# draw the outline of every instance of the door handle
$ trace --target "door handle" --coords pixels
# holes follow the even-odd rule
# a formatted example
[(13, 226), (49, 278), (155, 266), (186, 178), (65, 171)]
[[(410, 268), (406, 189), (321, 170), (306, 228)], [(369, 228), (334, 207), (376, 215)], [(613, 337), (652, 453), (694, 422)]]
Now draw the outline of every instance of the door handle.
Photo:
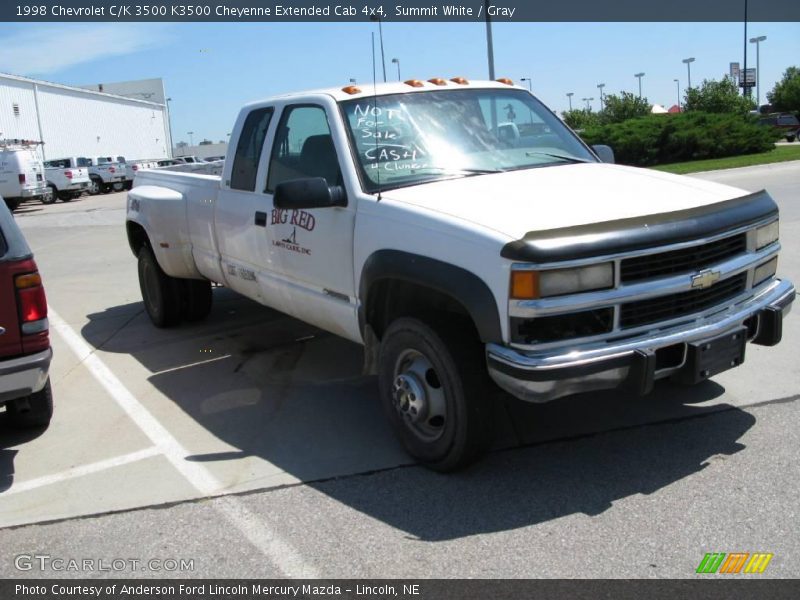
[(256, 226), (266, 227), (267, 221), (267, 216), (266, 212), (256, 211), (255, 214), (255, 219), (254, 221)]

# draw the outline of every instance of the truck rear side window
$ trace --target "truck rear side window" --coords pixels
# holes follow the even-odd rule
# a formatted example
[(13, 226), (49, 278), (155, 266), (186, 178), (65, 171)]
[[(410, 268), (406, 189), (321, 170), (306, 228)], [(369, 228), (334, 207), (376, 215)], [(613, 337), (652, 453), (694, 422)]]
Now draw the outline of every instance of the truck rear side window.
[(273, 112), (273, 107), (257, 109), (248, 114), (238, 141), (234, 158), (230, 183), (231, 189), (254, 191), (257, 171), (262, 149)]

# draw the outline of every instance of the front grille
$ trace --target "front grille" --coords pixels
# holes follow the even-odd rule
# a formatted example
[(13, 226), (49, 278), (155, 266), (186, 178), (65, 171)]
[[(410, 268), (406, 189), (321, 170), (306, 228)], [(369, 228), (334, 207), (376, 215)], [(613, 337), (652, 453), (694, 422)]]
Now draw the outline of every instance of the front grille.
[(621, 281), (625, 283), (686, 272), (697, 271), (744, 252), (746, 248), (746, 233), (725, 238), (702, 245), (649, 255), (628, 258), (621, 261)]
[(717, 283), (706, 289), (694, 290), (623, 304), (620, 311), (620, 328), (624, 329), (668, 320), (699, 312), (720, 304), (744, 291), (746, 284), (746, 272)]

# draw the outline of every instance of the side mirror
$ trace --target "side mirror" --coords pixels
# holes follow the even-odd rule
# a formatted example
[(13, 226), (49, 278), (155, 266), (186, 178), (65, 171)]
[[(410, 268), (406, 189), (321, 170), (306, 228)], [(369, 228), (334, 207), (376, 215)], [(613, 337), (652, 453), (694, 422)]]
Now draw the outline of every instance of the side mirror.
[(347, 200), (344, 188), (340, 186), (329, 187), (326, 179), (319, 177), (314, 178), (305, 178), (286, 181), (277, 185), (274, 194), (274, 207), (284, 209), (300, 209), (321, 208), (339, 206), (347, 206)]
[(607, 163), (614, 164), (615, 160), (614, 153), (611, 147), (606, 145), (593, 145), (592, 149), (600, 159), (603, 163)]

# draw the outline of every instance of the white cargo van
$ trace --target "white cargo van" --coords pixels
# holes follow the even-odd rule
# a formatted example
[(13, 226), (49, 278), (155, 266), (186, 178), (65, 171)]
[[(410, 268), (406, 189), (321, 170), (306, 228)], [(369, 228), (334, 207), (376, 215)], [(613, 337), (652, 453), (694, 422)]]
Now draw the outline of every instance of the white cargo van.
[(14, 210), (24, 199), (30, 198), (41, 199), (47, 191), (44, 175), (44, 167), (36, 148), (40, 142), (15, 139), (11, 140), (0, 140), (0, 194), (5, 200), (10, 209)]

